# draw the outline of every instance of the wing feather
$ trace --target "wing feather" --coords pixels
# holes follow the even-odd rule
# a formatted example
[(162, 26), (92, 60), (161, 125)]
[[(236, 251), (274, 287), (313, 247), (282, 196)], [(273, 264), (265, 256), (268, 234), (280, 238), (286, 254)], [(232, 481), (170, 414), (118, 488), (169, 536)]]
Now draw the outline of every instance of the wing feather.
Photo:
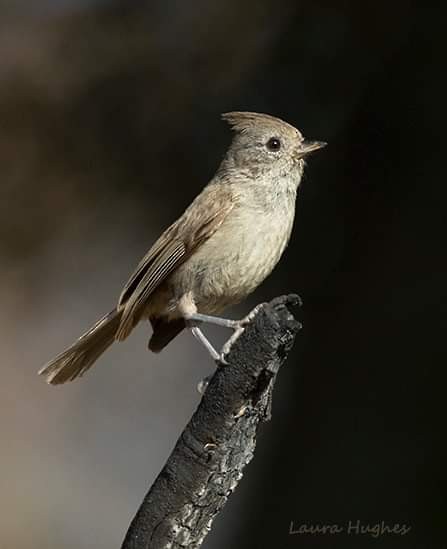
[(234, 206), (234, 197), (230, 190), (214, 185), (210, 185), (202, 192), (179, 219), (166, 230), (140, 262), (122, 291), (119, 301), (118, 308), (123, 310), (120, 325), (114, 337), (119, 340), (125, 339), (140, 319), (151, 295), (172, 272), (198, 249), (202, 243), (212, 236)]
[(119, 340), (125, 339), (129, 334), (135, 325), (141, 318), (141, 314), (150, 295), (153, 291), (172, 271), (178, 264), (186, 252), (184, 243), (179, 241), (172, 241), (165, 248), (150, 266), (125, 304), (123, 314), (115, 338)]
[(159, 254), (166, 246), (167, 242), (169, 242), (169, 231), (172, 230), (172, 226), (167, 230), (162, 235), (154, 244), (142, 259), (124, 287), (119, 298), (118, 307), (122, 306), (129, 298), (132, 293), (136, 288), (150, 266), (156, 259)]

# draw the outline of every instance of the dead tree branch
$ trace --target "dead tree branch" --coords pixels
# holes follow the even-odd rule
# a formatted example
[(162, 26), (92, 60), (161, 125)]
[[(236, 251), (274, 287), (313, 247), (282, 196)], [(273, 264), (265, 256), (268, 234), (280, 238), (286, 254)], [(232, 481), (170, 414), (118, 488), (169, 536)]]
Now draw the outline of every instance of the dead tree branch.
[(299, 303), (299, 298), (294, 295), (280, 297), (259, 306), (253, 311), (249, 322), (240, 334), (235, 334), (226, 350), (226, 359), (229, 365), (217, 368), (196, 411), (180, 437), (166, 464), (150, 489), (131, 524), (121, 549), (192, 549), (200, 547), (215, 517), (222, 508), (242, 477), (243, 469), (253, 457), (259, 423), (270, 419), (272, 392), (276, 376), (290, 349), (300, 325), (290, 313), (289, 307)]

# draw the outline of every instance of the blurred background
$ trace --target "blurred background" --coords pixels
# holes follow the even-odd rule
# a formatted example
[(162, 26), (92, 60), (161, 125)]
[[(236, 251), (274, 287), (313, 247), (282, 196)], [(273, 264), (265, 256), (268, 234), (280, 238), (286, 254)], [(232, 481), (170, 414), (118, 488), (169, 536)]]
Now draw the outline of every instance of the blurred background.
[[(219, 114), (229, 110), (255, 110), (279, 116), (300, 128), (307, 137), (329, 141), (329, 147), (311, 159), (299, 195), (295, 231), (282, 263), (251, 299), (230, 314), (238, 318), (257, 303), (287, 292), (299, 292), (305, 303), (298, 315), (305, 325), (275, 387), (272, 422), (262, 428), (254, 460), (205, 542), (206, 549), (323, 548), (447, 548), (445, 483), (446, 363), (446, 191), (444, 134), (446, 121), (444, 13), (428, 3), (397, 0), (390, 2), (251, 0), (180, 1), (44, 0), (36, 2), (0, 1), (0, 372), (0, 548), (5, 549), (102, 549), (119, 547), (133, 515), (199, 401), (196, 385), (214, 366), (188, 334), (183, 334), (159, 356), (147, 353), (148, 325), (141, 326), (123, 345), (115, 345), (82, 380), (57, 388), (47, 386), (35, 372), (113, 306), (132, 268), (161, 231), (179, 215), (214, 172), (231, 137)], [(290, 525), (346, 524), (359, 519), (364, 525), (404, 523), (412, 528), (407, 535), (290, 535)]]

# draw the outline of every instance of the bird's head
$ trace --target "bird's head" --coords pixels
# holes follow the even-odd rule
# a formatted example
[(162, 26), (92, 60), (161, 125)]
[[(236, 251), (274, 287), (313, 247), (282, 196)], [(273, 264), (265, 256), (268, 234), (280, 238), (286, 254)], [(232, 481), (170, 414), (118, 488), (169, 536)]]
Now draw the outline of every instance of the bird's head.
[(244, 175), (257, 179), (266, 177), (274, 179), (281, 178), (293, 179), (298, 187), (303, 172), (305, 156), (323, 147), (327, 144), (320, 141), (311, 141), (304, 139), (299, 130), (280, 119), (269, 115), (250, 112), (230, 112), (222, 115), (223, 120), (228, 122), (235, 134), (232, 142), (226, 154), (224, 164), (234, 170), (240, 170)]

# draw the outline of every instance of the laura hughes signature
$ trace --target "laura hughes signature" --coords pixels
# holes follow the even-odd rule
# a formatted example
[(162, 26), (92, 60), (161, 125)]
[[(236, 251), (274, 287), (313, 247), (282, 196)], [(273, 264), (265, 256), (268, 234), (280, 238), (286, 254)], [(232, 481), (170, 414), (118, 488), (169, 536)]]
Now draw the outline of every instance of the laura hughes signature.
[(368, 523), (357, 520), (350, 520), (344, 524), (310, 524), (290, 522), (289, 531), (289, 535), (335, 535), (339, 534), (356, 535), (364, 535), (376, 538), (386, 535), (393, 535), (402, 536), (408, 534), (412, 528), (409, 525), (396, 523), (390, 524), (383, 521), (376, 523)]

